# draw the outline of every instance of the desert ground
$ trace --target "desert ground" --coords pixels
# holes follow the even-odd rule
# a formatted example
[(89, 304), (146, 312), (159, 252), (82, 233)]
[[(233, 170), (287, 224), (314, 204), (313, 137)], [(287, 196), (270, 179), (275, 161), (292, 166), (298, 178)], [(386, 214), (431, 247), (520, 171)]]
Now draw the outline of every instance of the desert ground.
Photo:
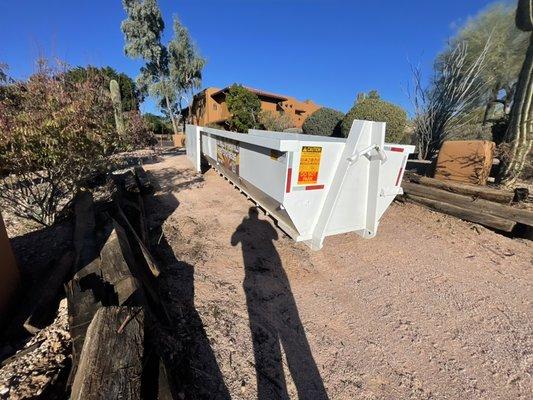
[(162, 281), (164, 295), (173, 318), (184, 326), (191, 341), (184, 346), (190, 368), (183, 393), (186, 398), (283, 399), (527, 399), (533, 392), (533, 283), (531, 242), (524, 239), (512, 239), (473, 224), (408, 203), (394, 203), (384, 215), (376, 239), (365, 240), (352, 233), (327, 238), (321, 251), (313, 252), (304, 244), (295, 243), (238, 191), (212, 169), (203, 175), (195, 174), (184, 154), (165, 158), (162, 162), (145, 166), (156, 186), (156, 194), (146, 205), (152, 245), (165, 268)]

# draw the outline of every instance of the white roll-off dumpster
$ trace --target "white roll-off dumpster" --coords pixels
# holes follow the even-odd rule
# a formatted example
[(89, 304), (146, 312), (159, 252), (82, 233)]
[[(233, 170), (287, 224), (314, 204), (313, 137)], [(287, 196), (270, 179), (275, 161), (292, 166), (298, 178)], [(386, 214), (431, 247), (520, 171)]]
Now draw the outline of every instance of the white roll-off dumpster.
[(275, 219), (279, 227), (296, 241), (305, 241), (315, 250), (320, 249), (326, 236), (354, 231), (364, 238), (371, 238), (375, 236), (380, 219), (397, 194), (402, 194), (401, 183), (408, 155), (414, 151), (414, 146), (384, 143), (386, 123), (355, 120), (346, 139), (321, 136), (256, 130), (250, 130), (248, 134), (237, 133), (191, 125), (186, 126), (186, 147), (187, 155), (197, 171), (201, 173), (202, 158)]

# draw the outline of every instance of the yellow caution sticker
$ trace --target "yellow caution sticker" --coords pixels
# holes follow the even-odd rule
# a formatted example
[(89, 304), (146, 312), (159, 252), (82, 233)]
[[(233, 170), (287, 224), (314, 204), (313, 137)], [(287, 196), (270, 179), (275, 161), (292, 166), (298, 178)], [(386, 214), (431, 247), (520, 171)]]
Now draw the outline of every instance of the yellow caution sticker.
[(298, 177), (298, 184), (315, 184), (317, 183), (321, 157), (322, 147), (316, 146), (303, 146), (301, 153)]

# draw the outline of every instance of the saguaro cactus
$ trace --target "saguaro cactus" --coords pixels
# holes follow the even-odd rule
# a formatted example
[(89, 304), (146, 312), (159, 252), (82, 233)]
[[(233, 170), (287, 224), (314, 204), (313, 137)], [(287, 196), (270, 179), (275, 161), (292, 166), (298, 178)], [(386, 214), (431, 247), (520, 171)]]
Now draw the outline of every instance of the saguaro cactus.
[(118, 82), (115, 80), (110, 80), (110, 87), (111, 99), (113, 104), (115, 121), (117, 133), (120, 135), (124, 134), (125, 131), (125, 127), (123, 114), (121, 97), (120, 92), (120, 88)]
[(519, 0), (516, 17), (516, 24), (519, 29), (531, 32), (530, 41), (529, 45), (516, 88), (509, 126), (505, 137), (505, 141), (509, 146), (508, 153), (504, 161), (504, 166), (501, 173), (501, 179), (503, 183), (512, 184), (523, 170), (532, 149), (533, 139), (533, 0)]

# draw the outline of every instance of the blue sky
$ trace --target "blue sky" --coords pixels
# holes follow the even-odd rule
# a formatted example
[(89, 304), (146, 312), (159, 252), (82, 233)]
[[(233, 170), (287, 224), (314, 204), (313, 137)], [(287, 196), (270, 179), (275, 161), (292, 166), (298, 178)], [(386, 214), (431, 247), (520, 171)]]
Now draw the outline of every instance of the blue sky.
[[(309, 98), (322, 105), (346, 111), (352, 106), (357, 92), (377, 89), (385, 99), (410, 108), (406, 90), (410, 77), (410, 62), (421, 65), (427, 76), (431, 71), (432, 61), (458, 27), (493, 1), (483, 0), (369, 0), (365, 1), (355, 0), (158, 0), (167, 26), (165, 41), (171, 36), (172, 18), (176, 14), (187, 27), (208, 63), (204, 71), (204, 87), (212, 86), (223, 87), (234, 82), (303, 99)], [(119, 26), (125, 15), (119, 0), (77, 0), (71, 3), (60, 0), (0, 0), (0, 61), (9, 63), (11, 76), (25, 78), (33, 71), (35, 59), (42, 54), (63, 59), (72, 65), (109, 65), (133, 77), (137, 75), (141, 63), (127, 58), (123, 52), (123, 36)], [(143, 105), (144, 111), (154, 111), (153, 101)]]

